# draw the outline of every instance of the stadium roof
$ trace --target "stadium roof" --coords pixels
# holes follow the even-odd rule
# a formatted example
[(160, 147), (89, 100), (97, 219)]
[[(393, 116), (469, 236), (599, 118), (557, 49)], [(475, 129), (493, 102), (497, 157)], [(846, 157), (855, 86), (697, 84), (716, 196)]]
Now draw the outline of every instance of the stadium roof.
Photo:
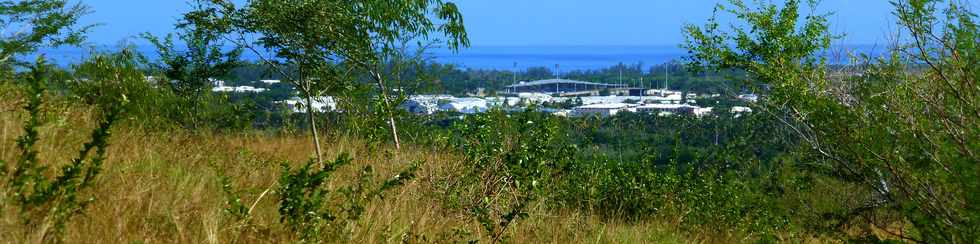
[(512, 88), (525, 87), (546, 85), (563, 84), (571, 84), (586, 85), (599, 86), (620, 87), (624, 87), (627, 85), (613, 84), (609, 84), (589, 82), (583, 81), (564, 79), (548, 79), (544, 80), (540, 80), (527, 82), (522, 82), (518, 84), (509, 85), (507, 88)]

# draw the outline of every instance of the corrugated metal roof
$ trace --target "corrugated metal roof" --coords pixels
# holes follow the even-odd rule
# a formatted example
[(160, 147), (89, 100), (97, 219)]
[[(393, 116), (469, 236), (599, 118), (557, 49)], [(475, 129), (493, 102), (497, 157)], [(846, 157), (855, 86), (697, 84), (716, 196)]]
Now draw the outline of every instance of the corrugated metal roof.
[(548, 79), (544, 80), (540, 80), (527, 82), (522, 82), (518, 84), (509, 85), (507, 88), (525, 87), (532, 86), (548, 85), (559, 84), (569, 84), (590, 85), (601, 86), (620, 87), (624, 87), (627, 85), (613, 84), (609, 84), (589, 82), (583, 81), (564, 79)]

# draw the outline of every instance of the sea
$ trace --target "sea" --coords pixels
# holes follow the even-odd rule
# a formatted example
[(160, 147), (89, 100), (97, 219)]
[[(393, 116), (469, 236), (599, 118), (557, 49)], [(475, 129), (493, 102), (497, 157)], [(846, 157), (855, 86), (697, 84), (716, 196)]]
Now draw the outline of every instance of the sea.
[[(454, 51), (442, 48), (433, 48), (426, 50), (425, 57), (429, 60), (445, 64), (452, 64), (461, 69), (505, 70), (518, 71), (533, 67), (546, 67), (553, 70), (556, 66), (563, 72), (575, 70), (594, 70), (606, 68), (620, 64), (634, 65), (639, 64), (644, 67), (682, 61), (689, 53), (679, 46), (475, 46)], [(90, 56), (93, 50), (113, 50), (113, 48), (102, 47), (100, 48), (63, 48), (40, 50), (44, 55), (55, 63), (64, 66), (79, 62)], [(835, 47), (834, 52), (825, 54), (835, 63), (847, 63), (846, 53), (865, 53), (871, 55), (883, 52), (883, 48), (872, 45), (851, 45)], [(149, 46), (137, 46), (136, 49), (151, 59), (155, 58), (155, 50)], [(246, 54), (242, 58), (254, 60), (257, 56)]]
[(564, 71), (577, 70), (591, 70), (607, 68), (621, 63), (626, 64), (656, 65), (671, 62), (679, 62), (688, 53), (684, 49), (674, 46), (490, 46), (486, 47), (472, 47), (455, 52), (444, 49), (439, 49), (429, 52), (435, 61), (446, 64), (452, 64), (464, 69), (522, 70), (533, 67), (539, 67), (556, 68)]

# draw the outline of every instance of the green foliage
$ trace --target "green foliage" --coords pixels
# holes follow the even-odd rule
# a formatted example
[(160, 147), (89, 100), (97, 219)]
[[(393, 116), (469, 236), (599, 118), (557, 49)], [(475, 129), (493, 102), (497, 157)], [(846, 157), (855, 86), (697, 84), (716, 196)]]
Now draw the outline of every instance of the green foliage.
[[(978, 59), (976, 15), (958, 1), (911, 0), (894, 2), (899, 23), (910, 33), (904, 45), (895, 46), (893, 55), (876, 60), (862, 57), (863, 67), (828, 69), (820, 55), (834, 38), (827, 31), (826, 16), (806, 15), (804, 24), (799, 24), (798, 1), (789, 1), (782, 10), (770, 4), (756, 10), (748, 9), (739, 1), (733, 1), (736, 10), (730, 12), (745, 23), (743, 28), (733, 24), (732, 35), (718, 30), (719, 24), (713, 18), (704, 28), (688, 26), (688, 47), (693, 53), (692, 66), (745, 70), (750, 79), (772, 87), (763, 108), (789, 127), (807, 146), (802, 150), (809, 162), (799, 162), (813, 172), (835, 178), (838, 184), (858, 184), (838, 193), (858, 196), (862, 203), (842, 205), (840, 210), (829, 210), (827, 216), (840, 216), (839, 223), (865, 219), (868, 225), (885, 226), (908, 223), (915, 227), (907, 231), (889, 233), (894, 237), (912, 241), (960, 243), (977, 240), (978, 219), (976, 204), (978, 192), (978, 159), (975, 153), (980, 136), (977, 63)], [(936, 4), (947, 4), (947, 8), (940, 15)], [(896, 214), (902, 219), (882, 218)]]
[[(252, 0), (244, 2), (244, 7), (236, 7), (232, 1), (220, 0), (203, 5), (207, 18), (196, 18), (189, 23), (215, 31), (211, 33), (227, 33), (226, 37), (240, 47), (250, 50), (279, 74), (285, 81), (293, 84), (307, 101), (329, 92), (347, 91), (356, 86), (354, 72), (359, 71), (366, 74), (378, 86), (378, 91), (387, 111), (393, 110), (397, 105), (392, 103), (384, 72), (387, 65), (408, 47), (407, 43), (427, 41), (433, 35), (441, 34), (447, 37), (446, 43), (454, 50), (468, 44), (462, 17), (455, 5), (438, 0), (387, 1), (355, 1)], [(314, 111), (308, 107), (306, 112), (316, 154), (316, 160), (321, 161), (321, 152)], [(394, 114), (389, 112), (387, 116), (396, 147), (400, 147)]]
[[(127, 100), (123, 97), (115, 97), (114, 103), (99, 107), (103, 115), (96, 129), (92, 132), (90, 141), (86, 142), (79, 151), (77, 156), (67, 164), (60, 166), (60, 172), (52, 178), (47, 173), (49, 167), (60, 164), (42, 163), (38, 157), (37, 144), (40, 139), (38, 129), (41, 125), (42, 105), (48, 83), (49, 67), (41, 56), (25, 78), (28, 84), (28, 100), (24, 107), (29, 115), (24, 127), (24, 134), (16, 141), (21, 154), (9, 175), (3, 182), (4, 191), (13, 191), (12, 198), (2, 200), (12, 202), (19, 207), (24, 224), (37, 233), (31, 233), (37, 241), (57, 241), (64, 230), (66, 222), (74, 216), (82, 212), (86, 205), (95, 199), (85, 199), (83, 191), (92, 186), (101, 169), (106, 156), (111, 127), (119, 117)], [(9, 172), (5, 165), (1, 172)]]
[(486, 235), (493, 243), (501, 241), (507, 229), (520, 219), (528, 217), (533, 204), (547, 196), (550, 183), (559, 176), (561, 169), (570, 163), (575, 147), (560, 143), (558, 125), (555, 120), (535, 111), (528, 111), (516, 114), (510, 119), (501, 111), (493, 111), (487, 114), (476, 115), (468, 117), (454, 126), (455, 134), (459, 136), (454, 143), (465, 156), (464, 169), (460, 177), (449, 182), (450, 200), (466, 211), (483, 226)]
[(317, 243), (332, 240), (342, 240), (344, 228), (358, 219), (363, 213), (367, 204), (378, 198), (382, 198), (385, 192), (400, 186), (414, 178), (419, 164), (414, 164), (405, 170), (378, 185), (374, 183), (374, 173), (371, 166), (364, 167), (358, 175), (358, 181), (354, 184), (340, 187), (336, 189), (328, 189), (327, 184), (331, 177), (338, 169), (351, 163), (353, 159), (347, 154), (341, 154), (332, 162), (326, 164), (320, 170), (313, 167), (319, 164), (312, 161), (295, 170), (284, 162), (282, 174), (279, 180), (279, 189), (278, 193), (280, 198), (279, 211), (281, 221), (294, 231), (301, 242), (310, 243)]
[(217, 174), (222, 191), (226, 197), (224, 211), (239, 221), (248, 221), (250, 218), (250, 209), (242, 201), (241, 193), (237, 192), (235, 186), (233, 185), (232, 178), (226, 175), (216, 166), (212, 165), (212, 168), (218, 170)]
[(90, 12), (89, 8), (81, 3), (71, 4), (66, 0), (32, 0), (16, 1), (6, 0), (0, 2), (0, 29), (7, 30), (19, 29), (20, 31), (4, 32), (0, 39), (0, 63), (3, 67), (5, 73), (12, 71), (10, 64), (19, 55), (30, 54), (43, 47), (55, 47), (65, 45), (77, 45), (83, 42), (86, 34), (92, 26), (78, 26), (79, 19)]
[[(322, 92), (343, 90), (351, 86), (351, 69), (359, 69), (366, 73), (379, 74), (387, 58), (402, 51), (400, 45), (407, 41), (425, 40), (438, 33), (448, 37), (446, 43), (454, 49), (468, 44), (461, 16), (453, 3), (445, 3), (439, 0), (343, 2), (331, 1), (257, 0), (247, 1), (241, 9), (229, 1), (214, 1), (207, 7), (210, 17), (191, 20), (195, 25), (217, 30), (232, 31), (227, 36), (238, 45), (253, 52), (270, 65), (288, 82), (293, 83), (306, 96), (319, 96)], [(254, 42), (246, 37), (254, 33), (259, 38)], [(376, 80), (380, 87), (384, 87), (383, 80)], [(372, 74), (371, 79), (382, 78)]]
[(225, 97), (209, 93), (192, 96), (182, 96), (165, 87), (161, 88), (160, 80), (149, 79), (146, 75), (145, 57), (127, 48), (115, 53), (97, 54), (79, 64), (74, 65), (74, 81), (69, 81), (68, 86), (72, 94), (88, 104), (103, 105), (114, 103), (113, 97), (125, 96), (131, 102), (127, 103), (127, 114), (133, 118), (131, 122), (150, 128), (168, 129), (177, 126), (189, 128), (209, 128), (225, 130), (237, 130), (250, 128), (255, 117), (254, 110), (248, 103), (232, 103)]
[(162, 39), (146, 32), (142, 36), (155, 46), (160, 57), (160, 64), (155, 64), (154, 68), (161, 70), (177, 95), (195, 98), (208, 91), (213, 79), (221, 78), (227, 75), (235, 68), (240, 65), (239, 58), (243, 50), (239, 47), (226, 52), (221, 50), (226, 46), (222, 38), (228, 30), (209, 26), (199, 26), (217, 21), (215, 13), (220, 10), (206, 4), (203, 0), (199, 0), (194, 4), (195, 9), (185, 14), (176, 27), (181, 32), (177, 34), (181, 42), (186, 43), (186, 48), (176, 48), (173, 39), (173, 34), (169, 34)]
[(552, 206), (578, 208), (611, 220), (646, 221), (651, 219), (670, 220), (676, 219), (684, 228), (756, 235), (774, 234), (789, 230), (789, 212), (793, 207), (781, 203), (787, 194), (798, 191), (780, 189), (781, 185), (792, 189), (795, 184), (777, 184), (787, 176), (772, 174), (782, 167), (779, 159), (794, 145), (793, 141), (782, 140), (782, 129), (766, 116), (752, 114), (736, 119), (729, 115), (699, 118), (678, 116), (664, 117), (651, 115), (624, 114), (602, 119), (582, 118), (569, 120), (565, 127), (573, 142), (591, 146), (581, 146), (575, 161), (566, 167), (559, 182), (554, 185)]

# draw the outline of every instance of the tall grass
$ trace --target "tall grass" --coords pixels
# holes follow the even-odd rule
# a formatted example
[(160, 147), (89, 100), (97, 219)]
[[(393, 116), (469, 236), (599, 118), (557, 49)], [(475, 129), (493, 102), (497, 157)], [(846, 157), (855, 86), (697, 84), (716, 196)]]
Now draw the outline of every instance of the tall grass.
[[(297, 236), (281, 223), (274, 198), (268, 197), (255, 201), (265, 191), (276, 188), (281, 172), (279, 162), (306, 162), (312, 150), (306, 135), (285, 135), (257, 131), (234, 134), (220, 134), (177, 130), (168, 132), (146, 131), (142, 127), (123, 124), (114, 131), (102, 173), (88, 193), (98, 200), (89, 204), (84, 214), (72, 219), (66, 224), (65, 241), (76, 243), (276, 243), (297, 241)], [(366, 205), (361, 218), (342, 227), (348, 235), (335, 241), (364, 243), (395, 242), (449, 242), (485, 238), (478, 223), (464, 213), (445, 208), (435, 193), (441, 178), (455, 173), (460, 167), (460, 157), (431, 148), (407, 147), (396, 151), (392, 147), (372, 148), (361, 140), (342, 137), (327, 139), (325, 157), (332, 158), (349, 151), (353, 159), (349, 167), (339, 169), (326, 185), (330, 187), (349, 185), (358, 179), (357, 175), (364, 166), (372, 166), (376, 175), (395, 175), (415, 161), (425, 161), (417, 173), (417, 179), (388, 193), (383, 201), (372, 201)], [(739, 237), (726, 234), (689, 232), (678, 229), (670, 221), (620, 222), (603, 220), (581, 211), (550, 210), (538, 204), (529, 207), (530, 217), (505, 232), (510, 241), (521, 243), (557, 242), (632, 243), (655, 242), (700, 242), (737, 241)], [(41, 140), (37, 146), (41, 161), (66, 162), (78, 151), (74, 146), (85, 142), (96, 121), (92, 108), (55, 101), (44, 107), (43, 117), (49, 122), (39, 129)], [(18, 137), (25, 113), (17, 111), (22, 100), (13, 87), (1, 87), (4, 98), (0, 104), (0, 159), (10, 162), (17, 158), (14, 139)], [(225, 211), (227, 197), (224, 193), (218, 170), (226, 174), (241, 195), (242, 202), (255, 206), (249, 222), (243, 223)], [(0, 216), (0, 241), (12, 243), (27, 242), (17, 236), (28, 228), (18, 224), (16, 209), (6, 206)]]

